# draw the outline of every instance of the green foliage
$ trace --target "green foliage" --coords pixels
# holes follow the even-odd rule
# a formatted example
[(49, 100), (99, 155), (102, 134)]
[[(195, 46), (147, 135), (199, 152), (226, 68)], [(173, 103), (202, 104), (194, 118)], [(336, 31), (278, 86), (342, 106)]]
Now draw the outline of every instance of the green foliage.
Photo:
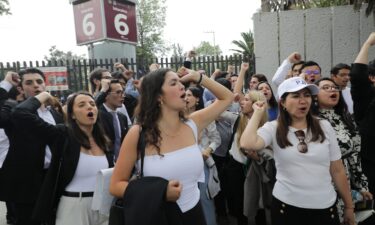
[(219, 46), (217, 45), (214, 46), (210, 44), (210, 43), (206, 41), (202, 41), (196, 49), (195, 47), (195, 50), (198, 56), (205, 56), (220, 55), (222, 52)]
[(244, 55), (249, 56), (253, 55), (254, 51), (254, 38), (253, 34), (250, 29), (250, 31), (248, 32), (241, 32), (242, 40), (234, 40), (233, 39), (232, 44), (236, 45), (237, 48), (240, 48), (238, 49), (230, 49), (230, 50), (235, 52), (236, 53)]
[(84, 55), (77, 55), (71, 52), (72, 51), (64, 52), (62, 51), (57, 49), (56, 46), (51, 46), (49, 50), (49, 54), (47, 57), (45, 54), (44, 58), (45, 60), (50, 61), (58, 61), (63, 60), (61, 61), (81, 60), (86, 59), (86, 56)]
[(319, 7), (326, 7), (346, 5), (354, 5), (354, 8), (358, 10), (361, 7), (362, 3), (368, 3), (366, 10), (366, 15), (369, 15), (371, 12), (375, 14), (375, 0), (261, 0), (261, 7), (263, 12), (270, 12), (287, 10), (304, 9)]
[(162, 35), (165, 24), (166, 7), (165, 4), (166, 0), (140, 0), (137, 6), (138, 20), (137, 19), (138, 24), (137, 28), (138, 32), (138, 44), (136, 49), (137, 59), (143, 59), (154, 58), (158, 54), (164, 54), (167, 49), (164, 42)]
[(0, 0), (0, 16), (3, 15), (11, 15), (10, 9), (9, 6), (9, 1), (7, 0)]
[(173, 52), (172, 57), (183, 57), (184, 51), (183, 52), (183, 47), (178, 43), (176, 44), (175, 42), (171, 47)]

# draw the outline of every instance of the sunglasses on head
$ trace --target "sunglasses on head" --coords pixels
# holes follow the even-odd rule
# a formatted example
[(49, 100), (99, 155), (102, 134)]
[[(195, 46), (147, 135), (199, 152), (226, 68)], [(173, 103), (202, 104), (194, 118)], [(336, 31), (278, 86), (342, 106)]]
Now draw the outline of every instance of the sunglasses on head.
[(307, 153), (308, 149), (308, 147), (305, 141), (305, 132), (302, 130), (298, 130), (294, 132), (296, 136), (299, 141), (298, 145), (297, 146), (298, 151), (302, 153)]

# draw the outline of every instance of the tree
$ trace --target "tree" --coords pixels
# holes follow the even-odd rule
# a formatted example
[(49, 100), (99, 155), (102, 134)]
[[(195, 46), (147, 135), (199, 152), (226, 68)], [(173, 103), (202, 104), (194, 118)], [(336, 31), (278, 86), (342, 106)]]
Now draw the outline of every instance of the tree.
[(49, 50), (49, 54), (47, 57), (45, 54), (44, 58), (45, 60), (50, 61), (57, 61), (64, 60), (62, 61), (81, 60), (86, 59), (86, 57), (83, 53), (83, 55), (77, 55), (71, 52), (72, 51), (64, 52), (62, 51), (57, 49), (56, 46), (51, 46)]
[(171, 47), (173, 51), (172, 57), (183, 57), (183, 47), (178, 43), (176, 44), (175, 42)]
[(166, 50), (165, 44), (162, 36), (163, 30), (165, 26), (165, 19), (166, 11), (165, 0), (140, 0), (137, 7), (138, 19), (138, 24), (137, 28), (138, 32), (138, 44), (136, 50), (138, 59), (143, 60), (141, 59), (153, 58), (157, 53), (164, 54)]
[(0, 0), (0, 16), (3, 15), (11, 15), (10, 9), (9, 6), (9, 1), (7, 0)]
[(243, 55), (249, 56), (253, 55), (254, 51), (254, 38), (253, 34), (250, 29), (250, 31), (248, 32), (241, 32), (242, 40), (234, 40), (233, 39), (232, 44), (236, 45), (239, 49), (230, 49), (230, 50)]
[(218, 45), (212, 46), (209, 42), (205, 41), (202, 41), (200, 44), (195, 50), (198, 56), (205, 56), (216, 55), (220, 55), (222, 52), (219, 46)]
[(358, 10), (361, 8), (362, 3), (368, 3), (366, 10), (367, 17), (371, 12), (375, 15), (375, 0), (261, 0), (261, 8), (263, 12), (281, 11), (286, 10), (300, 9), (304, 9), (316, 7), (325, 7), (345, 5), (354, 5), (354, 8)]

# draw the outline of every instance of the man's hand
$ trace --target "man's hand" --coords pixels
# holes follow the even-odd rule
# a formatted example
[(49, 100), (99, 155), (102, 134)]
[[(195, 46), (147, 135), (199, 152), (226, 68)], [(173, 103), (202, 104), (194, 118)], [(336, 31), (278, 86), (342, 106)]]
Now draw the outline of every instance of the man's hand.
[(295, 52), (291, 53), (288, 57), (288, 61), (293, 64), (297, 63), (301, 61), (301, 56), (298, 52)]
[(111, 80), (107, 79), (102, 79), (101, 82), (101, 90), (99, 91), (103, 92), (107, 92), (109, 89), (109, 87)]
[(230, 74), (230, 75), (234, 74), (235, 68), (233, 65), (228, 65), (228, 69), (227, 70), (228, 74)]
[(154, 71), (160, 68), (160, 65), (156, 63), (154, 63), (150, 65), (149, 68), (150, 72)]
[(208, 147), (209, 148), (204, 149), (202, 152), (203, 159), (205, 160), (210, 157), (213, 151), (212, 148)]
[(8, 72), (7, 73), (4, 80), (5, 80), (10, 83), (14, 86), (18, 86), (20, 82), (21, 81), (19, 76), (16, 72), (10, 71)]
[(114, 65), (115, 68), (118, 69), (119, 69), (124, 72), (127, 70), (124, 65), (118, 62), (117, 61)]
[(241, 65), (241, 70), (246, 71), (249, 69), (249, 63), (243, 62)]

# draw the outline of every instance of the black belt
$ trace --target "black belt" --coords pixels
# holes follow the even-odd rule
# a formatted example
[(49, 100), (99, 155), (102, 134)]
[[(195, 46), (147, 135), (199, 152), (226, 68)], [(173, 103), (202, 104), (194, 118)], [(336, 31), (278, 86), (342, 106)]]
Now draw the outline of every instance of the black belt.
[(64, 196), (71, 197), (93, 197), (94, 192), (72, 192), (64, 191), (62, 195)]

